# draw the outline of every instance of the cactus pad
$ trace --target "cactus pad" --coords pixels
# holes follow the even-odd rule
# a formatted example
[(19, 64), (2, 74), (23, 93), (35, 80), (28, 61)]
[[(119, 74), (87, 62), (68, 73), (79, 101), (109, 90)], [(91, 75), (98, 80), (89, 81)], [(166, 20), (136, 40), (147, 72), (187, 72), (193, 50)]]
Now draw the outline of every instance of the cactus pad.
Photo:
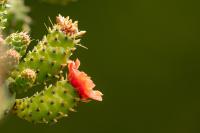
[(55, 86), (51, 86), (51, 85), (43, 91), (39, 93), (38, 93), (33, 96), (29, 98), (19, 99), (16, 100), (13, 110), (13, 114), (14, 113), (21, 118), (22, 118), (28, 121), (36, 123), (48, 123), (57, 122), (60, 118), (68, 116), (69, 111), (74, 111), (74, 107), (76, 106), (79, 99), (77, 93), (73, 87), (66, 81), (64, 80), (65, 81), (61, 81), (57, 82)]
[[(72, 24), (71, 20), (70, 23), (65, 25), (61, 25), (61, 23), (54, 25), (52, 29), (49, 29), (49, 34), (46, 36), (44, 36), (43, 40), (39, 42), (39, 44), (31, 51), (30, 51), (24, 59), (24, 61), (20, 63), (17, 70), (13, 72), (12, 76), (11, 76), (14, 80), (13, 84), (11, 85), (12, 90), (14, 90), (18, 92), (21, 92), (21, 88), (24, 88), (24, 92), (36, 85), (48, 84), (49, 82), (56, 81), (60, 79), (60, 75), (62, 71), (67, 64), (67, 61), (72, 54), (72, 53), (76, 48), (77, 42), (76, 38), (80, 36), (82, 34), (76, 30), (70, 28), (72, 27), (68, 27), (68, 31), (65, 27)], [(36, 80), (31, 84), (27, 79), (23, 78), (22, 77), (22, 72), (26, 69), (31, 69), (37, 73)], [(29, 83), (25, 83), (25, 82), (29, 82)]]

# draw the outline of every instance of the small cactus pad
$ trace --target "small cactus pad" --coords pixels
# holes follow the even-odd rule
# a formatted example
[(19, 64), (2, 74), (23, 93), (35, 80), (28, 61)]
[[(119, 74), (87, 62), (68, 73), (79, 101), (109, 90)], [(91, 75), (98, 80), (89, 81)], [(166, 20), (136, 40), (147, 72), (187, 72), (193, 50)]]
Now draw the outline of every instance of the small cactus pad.
[(0, 66), (1, 70), (0, 71), (0, 75), (1, 79), (4, 79), (8, 77), (13, 69), (15, 69), (19, 63), (20, 57), (20, 55), (16, 50), (12, 49), (7, 49), (5, 46), (4, 48), (0, 47), (0, 49), (4, 51), (2, 51), (1, 50), (0, 60)]
[(22, 78), (28, 79), (29, 81), (34, 82), (36, 78), (36, 74), (33, 70), (29, 69), (24, 69), (26, 70), (22, 71), (22, 75), (21, 73)]
[(16, 50), (12, 49), (8, 49), (10, 50), (7, 50), (5, 56), (5, 60), (4, 60), (7, 67), (7, 69), (11, 70), (16, 67), (19, 63), (20, 57), (20, 55)]
[(75, 90), (67, 81), (63, 80), (64, 81), (58, 81), (55, 86), (51, 86), (51, 85), (43, 91), (39, 93), (37, 93), (33, 96), (29, 98), (19, 99), (17, 99), (13, 108), (12, 112), (21, 118), (34, 123), (49, 123), (56, 122), (60, 119), (67, 116), (70, 111), (74, 111), (73, 107), (74, 108), (79, 100), (77, 93)]
[[(15, 82), (19, 87), (21, 86), (25, 86), (28, 88), (24, 89), (19, 89), (18, 92), (21, 93), (25, 91), (25, 92), (29, 90), (27, 89), (31, 89), (29, 88), (32, 87), (32, 83), (33, 85), (36, 79), (36, 72), (34, 70), (30, 69), (26, 68), (28, 69), (24, 69), (20, 74), (15, 80)], [(15, 84), (11, 84), (10, 84), (10, 86), (8, 87), (12, 88), (15, 86), (11, 86)], [(12, 81), (10, 82), (12, 83)], [(13, 89), (12, 91), (14, 91)]]
[(14, 49), (19, 52), (21, 56), (25, 56), (24, 55), (26, 52), (26, 50), (31, 41), (29, 35), (25, 32), (21, 32), (19, 33), (13, 33), (7, 37), (5, 41), (6, 41), (6, 43), (9, 47)]

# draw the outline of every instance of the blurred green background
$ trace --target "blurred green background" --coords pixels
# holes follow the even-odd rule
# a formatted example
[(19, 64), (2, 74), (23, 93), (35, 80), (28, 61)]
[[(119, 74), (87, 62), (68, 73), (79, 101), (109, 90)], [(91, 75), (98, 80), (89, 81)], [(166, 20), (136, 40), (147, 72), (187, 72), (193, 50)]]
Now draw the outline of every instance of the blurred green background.
[(104, 102), (91, 102), (88, 104), (82, 104), (77, 108), (78, 112), (71, 114), (69, 118), (62, 120), (57, 124), (53, 125), (35, 125), (19, 119), (14, 116), (7, 119), (0, 127), (0, 133), (9, 133), (13, 132), (26, 133), (95, 133), (191, 133), (200, 133), (200, 47), (200, 2), (196, 0), (167, 0), (169, 1), (153, 0), (80, 0), (65, 7), (45, 4), (32, 0), (27, 0), (27, 5), (31, 6), (31, 15), (34, 21), (32, 27), (32, 37), (40, 40), (47, 31), (43, 23), (49, 24), (48, 15), (53, 21), (58, 12), (66, 16), (68, 15), (80, 22), (80, 28), (87, 30), (87, 34), (82, 42), (89, 50), (79, 48), (73, 58), (78, 57), (82, 62), (81, 69), (91, 75), (98, 88), (104, 93)]

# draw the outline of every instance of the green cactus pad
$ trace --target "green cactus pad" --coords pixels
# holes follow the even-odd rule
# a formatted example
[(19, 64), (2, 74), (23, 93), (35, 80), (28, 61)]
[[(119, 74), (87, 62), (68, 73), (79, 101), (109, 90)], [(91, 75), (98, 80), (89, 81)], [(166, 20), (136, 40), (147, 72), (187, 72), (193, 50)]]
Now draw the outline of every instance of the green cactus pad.
[[(19, 65), (17, 70), (13, 72), (12, 77), (14, 81), (11, 86), (11, 89), (19, 92), (23, 91), (20, 89), (24, 88), (24, 91), (26, 91), (35, 85), (47, 84), (52, 81), (53, 78), (55, 80), (60, 78), (59, 76), (63, 69), (66, 65), (68, 59), (72, 54), (72, 52), (75, 48), (76, 43), (75, 43), (74, 39), (73, 39), (67, 35), (62, 31), (60, 26), (56, 25), (53, 27), (54, 28), (49, 30), (50, 33), (46, 36), (43, 39), (33, 50), (29, 52), (22, 62)], [(27, 79), (24, 79), (24, 81), (22, 81), (22, 72), (26, 69), (31, 69), (36, 72), (36, 79), (34, 83), (27, 85), (26, 83), (24, 84), (20, 84), (20, 82), (23, 82), (23, 83), (27, 81)]]
[(64, 81), (58, 81), (55, 86), (51, 86), (51, 85), (43, 91), (34, 95), (35, 96), (29, 97), (31, 98), (17, 99), (16, 101), (12, 112), (17, 115), (17, 116), (30, 122), (37, 123), (49, 123), (56, 122), (60, 119), (67, 116), (70, 111), (74, 111), (74, 109), (73, 109), (77, 104), (79, 100), (77, 93), (75, 90), (67, 81), (63, 80)]
[(26, 50), (31, 41), (29, 35), (25, 32), (21, 32), (17, 33), (13, 33), (10, 35), (5, 39), (6, 43), (10, 48), (14, 49), (19, 52), (21, 56), (25, 56), (24, 55), (26, 52)]

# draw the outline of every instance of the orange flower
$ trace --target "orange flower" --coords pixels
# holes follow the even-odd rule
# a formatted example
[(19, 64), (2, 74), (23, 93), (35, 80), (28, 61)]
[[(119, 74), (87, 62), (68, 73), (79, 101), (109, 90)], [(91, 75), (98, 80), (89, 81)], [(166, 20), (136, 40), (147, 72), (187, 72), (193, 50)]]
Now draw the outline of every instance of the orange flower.
[(78, 69), (80, 65), (80, 61), (78, 59), (74, 62), (75, 61), (69, 61), (68, 66), (69, 71), (68, 78), (69, 81), (72, 85), (78, 92), (81, 97), (82, 100), (85, 101), (89, 98), (99, 101), (102, 101), (102, 95), (103, 95), (100, 91), (94, 90), (92, 89), (96, 86), (95, 85), (89, 76), (85, 73), (78, 70)]

